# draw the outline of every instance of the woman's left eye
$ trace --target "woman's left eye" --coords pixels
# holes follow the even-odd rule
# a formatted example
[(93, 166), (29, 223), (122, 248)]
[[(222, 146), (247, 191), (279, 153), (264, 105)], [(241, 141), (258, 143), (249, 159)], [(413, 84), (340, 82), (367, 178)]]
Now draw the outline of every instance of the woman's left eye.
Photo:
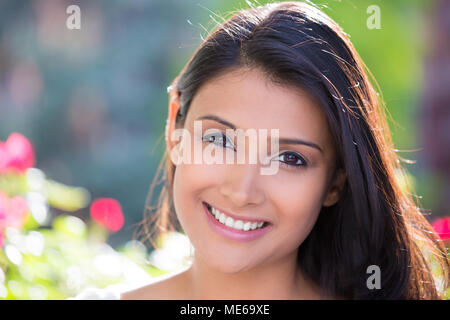
[(279, 154), (279, 159), (282, 158), (281, 162), (282, 164), (292, 168), (298, 168), (302, 166), (307, 166), (307, 163), (303, 157), (298, 154), (294, 152), (286, 152), (280, 155)]

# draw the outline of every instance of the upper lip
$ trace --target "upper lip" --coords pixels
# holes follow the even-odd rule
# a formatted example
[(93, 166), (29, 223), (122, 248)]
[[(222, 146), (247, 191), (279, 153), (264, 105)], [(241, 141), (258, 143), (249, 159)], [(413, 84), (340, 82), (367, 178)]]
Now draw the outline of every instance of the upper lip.
[(207, 202), (203, 202), (207, 205), (219, 210), (219, 211), (232, 218), (236, 221), (237, 220), (241, 220), (245, 222), (245, 221), (252, 222), (263, 222), (272, 223), (266, 219), (258, 217), (245, 217), (230, 213), (231, 212), (222, 209), (215, 205), (211, 205), (211, 204)]

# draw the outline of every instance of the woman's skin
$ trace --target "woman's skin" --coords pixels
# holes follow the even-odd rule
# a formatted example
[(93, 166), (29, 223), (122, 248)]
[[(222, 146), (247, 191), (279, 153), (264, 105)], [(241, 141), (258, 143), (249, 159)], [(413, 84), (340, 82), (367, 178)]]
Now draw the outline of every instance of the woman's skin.
[[(184, 127), (190, 131), (192, 139), (202, 139), (194, 136), (194, 120), (205, 115), (215, 115), (244, 130), (253, 129), (279, 129), (279, 137), (302, 139), (316, 144), (322, 151), (310, 146), (299, 144), (279, 144), (279, 152), (271, 160), (294, 164), (295, 160), (279, 156), (288, 151), (296, 152), (306, 160), (307, 166), (287, 167), (280, 164), (278, 171), (275, 175), (261, 175), (259, 157), (256, 165), (248, 162), (248, 141), (246, 137), (246, 164), (178, 164), (174, 175), (174, 204), (179, 221), (195, 249), (194, 261), (191, 267), (162, 281), (122, 294), (121, 299), (315, 299), (336, 297), (320, 297), (318, 287), (303, 276), (296, 261), (298, 248), (313, 228), (322, 206), (331, 206), (337, 202), (345, 180), (345, 172), (335, 169), (335, 151), (325, 115), (318, 104), (305, 92), (298, 88), (282, 86), (273, 83), (258, 69), (238, 69), (215, 78), (200, 88), (193, 100)], [(271, 222), (271, 229), (262, 236), (252, 241), (243, 242), (227, 238), (213, 230), (209, 225), (202, 205), (203, 201), (231, 213), (244, 217), (257, 217)], [(175, 127), (175, 117), (180, 101), (175, 97), (169, 104), (168, 130), (169, 138)], [(202, 120), (202, 134), (206, 129), (216, 128), (226, 134), (227, 126), (212, 120)], [(168, 139), (167, 146), (169, 151), (173, 151), (178, 142)], [(212, 142), (203, 141), (203, 149)], [(193, 156), (193, 140), (191, 144)]]

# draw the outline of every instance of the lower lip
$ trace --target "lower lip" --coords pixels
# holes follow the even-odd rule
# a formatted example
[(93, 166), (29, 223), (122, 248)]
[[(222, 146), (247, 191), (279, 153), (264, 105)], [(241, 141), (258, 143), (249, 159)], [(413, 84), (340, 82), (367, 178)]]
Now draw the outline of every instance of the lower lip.
[(245, 242), (254, 240), (262, 236), (271, 229), (272, 226), (270, 224), (262, 228), (257, 229), (249, 231), (243, 231), (234, 229), (226, 226), (221, 223), (215, 219), (210, 212), (207, 207), (205, 203), (202, 203), (208, 222), (212, 229), (219, 234), (233, 240), (241, 241)]

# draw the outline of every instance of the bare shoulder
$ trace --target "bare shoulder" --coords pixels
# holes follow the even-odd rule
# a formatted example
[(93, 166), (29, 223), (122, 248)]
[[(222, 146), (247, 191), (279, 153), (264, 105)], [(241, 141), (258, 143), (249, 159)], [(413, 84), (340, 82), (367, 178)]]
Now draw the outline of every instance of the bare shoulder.
[(179, 300), (187, 298), (185, 295), (187, 291), (186, 284), (186, 271), (176, 273), (167, 275), (162, 277), (155, 282), (149, 284), (130, 291), (125, 292), (121, 293), (120, 298), (122, 300)]

